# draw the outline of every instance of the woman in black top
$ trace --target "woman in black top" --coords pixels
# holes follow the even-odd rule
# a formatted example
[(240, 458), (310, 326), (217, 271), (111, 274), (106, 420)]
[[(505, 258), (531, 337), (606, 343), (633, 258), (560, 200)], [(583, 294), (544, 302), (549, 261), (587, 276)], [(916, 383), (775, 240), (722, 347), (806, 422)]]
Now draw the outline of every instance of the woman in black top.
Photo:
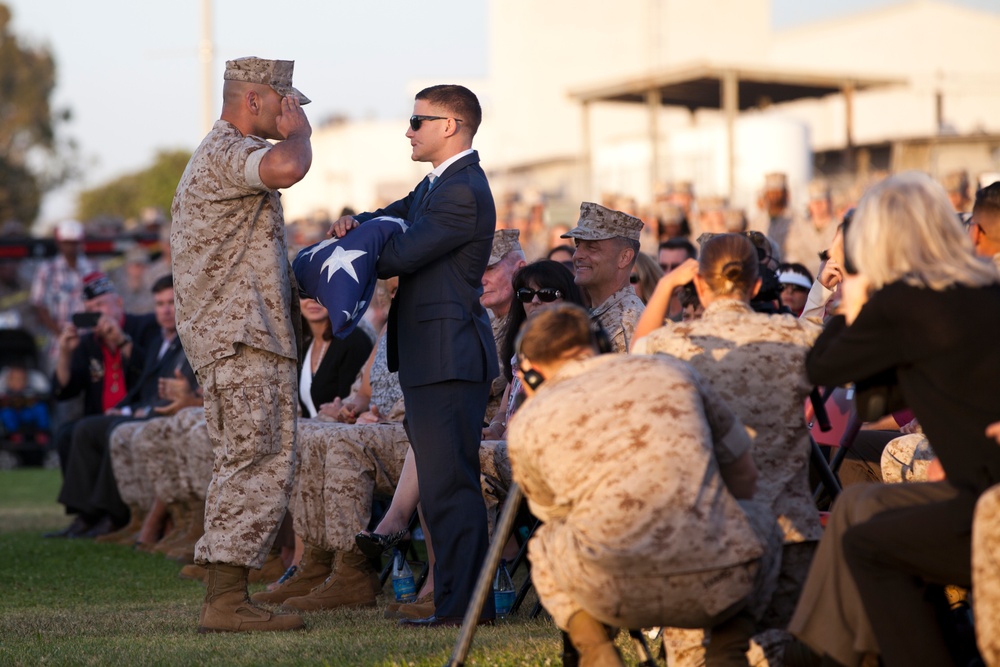
[(972, 513), (979, 494), (1000, 480), (1000, 447), (986, 437), (985, 428), (1000, 417), (1000, 286), (994, 264), (978, 259), (943, 190), (926, 175), (910, 172), (886, 179), (866, 193), (847, 232), (845, 251), (858, 273), (844, 278), (841, 314), (831, 320), (806, 360), (810, 382), (826, 387), (878, 377), (899, 383), (895, 390), (919, 420), (946, 473), (947, 481), (896, 485), (859, 485), (847, 488), (837, 501), (789, 630), (833, 664), (857, 665), (865, 652), (879, 652), (885, 665), (952, 664), (954, 660), (937, 614), (943, 584), (970, 585), (970, 542)]

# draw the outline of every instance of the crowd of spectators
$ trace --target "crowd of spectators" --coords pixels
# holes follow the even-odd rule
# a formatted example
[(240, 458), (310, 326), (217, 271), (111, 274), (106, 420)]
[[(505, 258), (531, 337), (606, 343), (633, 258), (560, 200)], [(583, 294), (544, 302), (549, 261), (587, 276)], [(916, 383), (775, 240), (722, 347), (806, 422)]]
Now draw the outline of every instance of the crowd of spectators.
[[(825, 180), (809, 184), (807, 214), (795, 213), (783, 174), (767, 175), (756, 215), (733, 209), (721, 198), (696, 198), (690, 183), (674, 183), (647, 211), (618, 196), (582, 205), (574, 225), (546, 224), (543, 208), (502, 201), (480, 303), (490, 310), (500, 369), (484, 419), (480, 461), (490, 528), (514, 480), (520, 482), (536, 516), (546, 522), (531, 544), (533, 574), (542, 602), (584, 660), (619, 665), (610, 628), (660, 626), (671, 664), (744, 664), (755, 651), (771, 664), (858, 664), (879, 655), (884, 664), (950, 663), (970, 654), (950, 605), (972, 605), (984, 660), (996, 665), (1000, 648), (987, 630), (1000, 624), (995, 551), (1000, 451), (988, 426), (1000, 420), (993, 383), (1000, 293), (1000, 182), (970, 193), (968, 179), (949, 175), (943, 186), (914, 173), (887, 177), (861, 193), (834, 192)], [(65, 477), (59, 499), (75, 519), (51, 538), (93, 538), (166, 555), (186, 564), (181, 576), (203, 580), (205, 569), (193, 564), (213, 462), (199, 386), (175, 333), (168, 224), (159, 224), (157, 256), (138, 245), (102, 267), (82, 253), (84, 226), (67, 220), (54, 231), (58, 254), (37, 266), (28, 291), (25, 276), (1, 263), (4, 297), (26, 295), (23, 322), (48, 341), (41, 356), (56, 401), (83, 397), (77, 412), (57, 408), (53, 421), (4, 408), (3, 428), (16, 433), (21, 419), (52, 432)], [(385, 324), (396, 281), (380, 281), (363, 325), (343, 340), (332, 335), (326, 310), (313, 299), (301, 299), (303, 341), (299, 365), (298, 460), (292, 502), (275, 546), (253, 579), (269, 584), (253, 601), (302, 612), (374, 605), (381, 588), (372, 561), (405, 538), (420, 499), (398, 378), (386, 366)], [(845, 490), (824, 530), (810, 484), (810, 440), (803, 407), (812, 388), (856, 384), (859, 398), (873, 375), (887, 394), (880, 413), (869, 415), (843, 467)], [(433, 577), (428, 577), (414, 602), (386, 606), (389, 618), (421, 618), (434, 614)], [(294, 250), (323, 238), (323, 222), (297, 224), (289, 230)], [(27, 391), (22, 364), (0, 375), (7, 391)], [(379, 496), (391, 502), (383, 516), (372, 516)], [(422, 529), (432, 561), (433, 537), (425, 524)]]

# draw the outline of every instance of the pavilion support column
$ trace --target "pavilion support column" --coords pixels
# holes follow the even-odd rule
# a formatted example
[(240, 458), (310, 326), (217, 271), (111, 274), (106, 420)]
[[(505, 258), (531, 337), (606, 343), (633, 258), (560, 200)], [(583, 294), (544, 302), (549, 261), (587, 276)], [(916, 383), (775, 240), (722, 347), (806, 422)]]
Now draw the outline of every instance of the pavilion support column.
[(726, 70), (723, 74), (721, 81), (721, 93), (722, 107), (725, 117), (727, 153), (727, 198), (731, 202), (734, 194), (735, 186), (735, 123), (739, 108), (739, 93), (737, 72), (733, 70)]
[(848, 173), (853, 173), (855, 166), (855, 148), (853, 134), (854, 115), (853, 108), (855, 85), (851, 82), (846, 82), (842, 88), (842, 93), (844, 97), (845, 105), (845, 145), (844, 162), (845, 168)]
[(650, 149), (650, 201), (654, 200), (661, 180), (660, 161), (659, 118), (662, 101), (659, 89), (652, 89), (646, 92), (646, 101), (648, 112), (648, 129)]
[(593, 157), (592, 152), (591, 129), (591, 102), (586, 100), (582, 102), (582, 114), (581, 125), (582, 139), (581, 143), (582, 151), (582, 170), (584, 194), (584, 199), (588, 201), (594, 200), (593, 193), (594, 188), (592, 163)]

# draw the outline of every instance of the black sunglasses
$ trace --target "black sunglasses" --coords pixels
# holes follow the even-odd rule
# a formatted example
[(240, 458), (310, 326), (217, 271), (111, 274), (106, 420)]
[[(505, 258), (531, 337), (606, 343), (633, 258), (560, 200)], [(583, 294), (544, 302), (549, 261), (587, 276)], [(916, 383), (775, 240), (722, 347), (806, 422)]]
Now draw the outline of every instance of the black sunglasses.
[[(451, 117), (444, 117), (424, 115), (412, 115), (409, 120), (409, 127), (415, 132), (419, 130), (424, 121), (443, 120), (449, 119)], [(453, 118), (456, 123), (463, 122), (461, 119)]]
[(538, 290), (533, 290), (529, 288), (519, 288), (516, 294), (518, 300), (523, 303), (531, 303), (536, 295), (542, 303), (551, 303), (563, 297), (563, 293), (559, 289), (553, 288), (542, 288)]

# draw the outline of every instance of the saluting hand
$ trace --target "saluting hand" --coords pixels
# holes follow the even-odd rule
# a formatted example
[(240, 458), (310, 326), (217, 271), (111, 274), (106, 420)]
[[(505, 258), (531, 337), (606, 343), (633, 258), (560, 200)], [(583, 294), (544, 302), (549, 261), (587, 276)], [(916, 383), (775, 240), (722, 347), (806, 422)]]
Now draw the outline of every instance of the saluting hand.
[(297, 98), (288, 94), (281, 99), (281, 113), (276, 119), (276, 128), (281, 139), (288, 139), (294, 137), (300, 137), (307, 138), (311, 136), (312, 128)]

